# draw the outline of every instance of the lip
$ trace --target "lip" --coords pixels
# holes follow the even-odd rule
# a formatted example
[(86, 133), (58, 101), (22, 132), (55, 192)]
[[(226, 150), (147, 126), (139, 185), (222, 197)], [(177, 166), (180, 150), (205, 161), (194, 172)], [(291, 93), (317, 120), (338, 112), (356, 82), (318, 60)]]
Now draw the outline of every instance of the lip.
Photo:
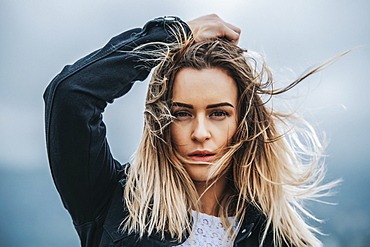
[(205, 150), (197, 150), (189, 154), (188, 155), (189, 159), (193, 161), (200, 162), (212, 162), (215, 156), (215, 153)]

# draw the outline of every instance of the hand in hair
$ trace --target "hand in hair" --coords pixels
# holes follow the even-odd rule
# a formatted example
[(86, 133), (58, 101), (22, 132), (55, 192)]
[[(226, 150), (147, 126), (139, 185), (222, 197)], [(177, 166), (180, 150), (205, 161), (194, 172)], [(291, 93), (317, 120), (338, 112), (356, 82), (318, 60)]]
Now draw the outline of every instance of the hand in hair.
[(228, 39), (231, 43), (236, 44), (238, 43), (241, 31), (239, 28), (222, 20), (218, 15), (214, 14), (203, 16), (187, 22), (188, 25), (192, 31), (196, 42), (199, 42), (210, 39), (215, 39), (221, 37)]

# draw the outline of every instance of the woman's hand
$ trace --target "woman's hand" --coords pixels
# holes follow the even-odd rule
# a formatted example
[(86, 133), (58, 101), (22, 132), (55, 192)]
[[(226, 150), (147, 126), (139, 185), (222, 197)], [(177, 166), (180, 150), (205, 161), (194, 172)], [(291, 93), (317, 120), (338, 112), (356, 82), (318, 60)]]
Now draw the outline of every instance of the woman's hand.
[(238, 43), (241, 31), (241, 30), (233, 25), (223, 21), (220, 17), (215, 14), (211, 14), (209, 15), (203, 16), (187, 22), (188, 25), (192, 31), (196, 42), (199, 42), (210, 39), (215, 39), (219, 37), (223, 37), (229, 40), (231, 43), (236, 44)]

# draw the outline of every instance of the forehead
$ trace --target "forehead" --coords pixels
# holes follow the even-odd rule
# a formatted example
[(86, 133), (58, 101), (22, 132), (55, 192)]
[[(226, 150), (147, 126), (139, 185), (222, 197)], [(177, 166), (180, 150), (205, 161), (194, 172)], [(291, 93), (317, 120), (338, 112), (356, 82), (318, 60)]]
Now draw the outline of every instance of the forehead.
[(191, 101), (200, 102), (205, 102), (211, 104), (223, 102), (229, 102), (236, 106), (237, 96), (237, 87), (234, 79), (227, 74), (224, 70), (217, 68), (210, 68), (199, 70), (191, 68), (184, 68), (178, 72), (175, 78), (173, 90), (173, 101), (185, 103), (191, 103)]

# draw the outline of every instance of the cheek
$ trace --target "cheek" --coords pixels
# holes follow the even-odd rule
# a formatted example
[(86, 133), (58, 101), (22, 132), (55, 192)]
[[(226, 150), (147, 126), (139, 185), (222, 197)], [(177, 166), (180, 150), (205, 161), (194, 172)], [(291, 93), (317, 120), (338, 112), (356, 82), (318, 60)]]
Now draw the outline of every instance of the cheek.
[(222, 142), (224, 146), (229, 145), (236, 131), (237, 125), (236, 121), (231, 121), (220, 128), (219, 128), (218, 132), (218, 136), (222, 138), (219, 139), (219, 142)]
[(231, 140), (234, 135), (235, 135), (237, 127), (238, 124), (236, 118), (235, 120), (231, 125), (229, 131), (229, 140)]
[(177, 150), (180, 151), (181, 147), (185, 145), (187, 141), (186, 142), (186, 137), (185, 130), (175, 123), (172, 123), (171, 126), (171, 140)]

